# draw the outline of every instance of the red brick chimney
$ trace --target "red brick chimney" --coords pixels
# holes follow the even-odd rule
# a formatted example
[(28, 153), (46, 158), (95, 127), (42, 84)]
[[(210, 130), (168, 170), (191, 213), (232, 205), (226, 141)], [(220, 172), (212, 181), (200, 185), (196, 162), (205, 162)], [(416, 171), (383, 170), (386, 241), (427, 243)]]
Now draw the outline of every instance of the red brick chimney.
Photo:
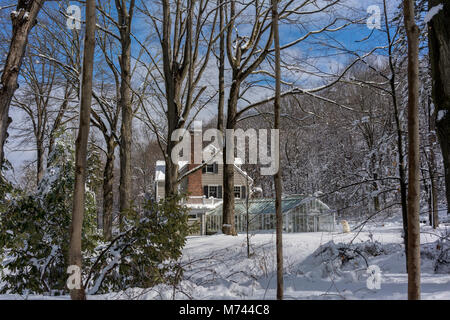
[[(193, 173), (188, 176), (188, 184), (187, 188), (188, 196), (197, 198), (191, 198), (187, 201), (190, 203), (201, 203), (204, 201), (199, 197), (203, 197), (202, 176), (202, 170), (200, 169)], [(202, 164), (198, 160), (201, 159), (202, 149), (202, 131), (194, 129), (194, 130), (190, 132), (191, 146), (191, 160), (188, 166), (188, 171)], [(197, 159), (194, 156), (197, 151)], [(199, 163), (195, 163), (195, 159)]]

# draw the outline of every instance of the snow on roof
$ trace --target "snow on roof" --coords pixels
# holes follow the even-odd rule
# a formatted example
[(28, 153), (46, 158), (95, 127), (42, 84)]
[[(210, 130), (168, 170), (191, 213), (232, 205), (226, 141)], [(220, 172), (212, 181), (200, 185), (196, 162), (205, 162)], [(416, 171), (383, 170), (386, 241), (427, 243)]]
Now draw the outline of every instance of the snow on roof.
[[(329, 212), (330, 208), (324, 203), (315, 197), (303, 195), (289, 195), (282, 198), (282, 210), (283, 214), (288, 212), (293, 209), (300, 206), (306, 205), (307, 203), (311, 203), (311, 201), (316, 201), (319, 208), (325, 212), (322, 213), (326, 214)], [(257, 199), (250, 199), (248, 209), (250, 214), (275, 214), (275, 199), (269, 198), (259, 198)], [(245, 200), (235, 200), (235, 214), (245, 214), (247, 209)], [(222, 208), (223, 207), (219, 206), (206, 214), (214, 215), (222, 215)]]
[(215, 201), (208, 203), (203, 203), (199, 204), (195, 203), (189, 203), (183, 204), (187, 207), (191, 209), (203, 209), (212, 210), (222, 205), (222, 201), (215, 199)]
[[(206, 162), (208, 163), (217, 162), (222, 163), (223, 159), (222, 158), (222, 152), (212, 143), (208, 144), (203, 150), (203, 159), (207, 159)], [(157, 160), (155, 168), (155, 181), (165, 181), (165, 160)], [(253, 180), (249, 175), (239, 167), (244, 163), (243, 159), (239, 158), (234, 158), (234, 164), (238, 172), (244, 176), (249, 178), (252, 182)], [(178, 161), (179, 169), (180, 170), (190, 162), (187, 161)]]
[(222, 152), (215, 146), (211, 143), (204, 148), (202, 152), (203, 159), (206, 159), (206, 162), (214, 162), (221, 161), (222, 157)]
[[(157, 162), (156, 160), (155, 173), (155, 181), (164, 181), (165, 179), (165, 161), (163, 160), (158, 160)], [(188, 163), (188, 161), (180, 161), (178, 162), (179, 170), (180, 170), (185, 167)]]

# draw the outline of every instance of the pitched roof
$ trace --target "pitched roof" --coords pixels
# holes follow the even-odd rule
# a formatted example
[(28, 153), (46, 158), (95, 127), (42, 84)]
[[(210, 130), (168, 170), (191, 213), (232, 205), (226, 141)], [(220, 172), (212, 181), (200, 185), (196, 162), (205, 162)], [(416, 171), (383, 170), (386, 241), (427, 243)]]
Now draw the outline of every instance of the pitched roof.
[[(203, 158), (208, 160), (206, 162), (211, 163), (215, 161), (222, 161), (222, 152), (218, 149), (212, 143), (208, 145), (203, 149)], [(165, 181), (165, 160), (157, 160), (155, 168), (155, 181)], [(243, 160), (240, 158), (235, 158), (234, 163), (235, 167), (239, 173), (245, 177), (248, 177), (251, 182), (253, 182), (252, 178), (248, 176), (247, 172), (243, 171), (240, 167), (243, 163)], [(177, 170), (181, 171), (188, 163), (188, 161), (179, 161), (178, 163), (179, 169)]]
[[(158, 160), (157, 162), (156, 160), (155, 171), (155, 181), (164, 181), (165, 179), (165, 161), (163, 160)], [(187, 161), (180, 161), (178, 162), (179, 170), (180, 170), (184, 168), (188, 163)]]

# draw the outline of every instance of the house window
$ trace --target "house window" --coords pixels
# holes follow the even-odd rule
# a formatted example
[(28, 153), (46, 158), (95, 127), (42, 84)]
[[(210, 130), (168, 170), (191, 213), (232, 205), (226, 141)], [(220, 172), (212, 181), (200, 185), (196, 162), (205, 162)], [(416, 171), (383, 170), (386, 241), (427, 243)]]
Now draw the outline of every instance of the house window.
[(209, 164), (207, 165), (206, 166), (206, 173), (214, 173), (214, 164)]
[(217, 198), (217, 186), (209, 186), (208, 198), (209, 197)]
[(208, 186), (206, 185), (202, 188), (204, 188), (204, 195), (208, 198), (212, 197), (215, 198), (221, 199), (222, 197), (222, 186), (220, 185), (212, 185)]
[(234, 197), (237, 198), (241, 198), (241, 186), (234, 186)]
[(211, 164), (207, 164), (207, 165), (203, 167), (202, 172), (205, 173), (212, 173), (217, 174), (218, 172), (218, 164), (215, 162)]

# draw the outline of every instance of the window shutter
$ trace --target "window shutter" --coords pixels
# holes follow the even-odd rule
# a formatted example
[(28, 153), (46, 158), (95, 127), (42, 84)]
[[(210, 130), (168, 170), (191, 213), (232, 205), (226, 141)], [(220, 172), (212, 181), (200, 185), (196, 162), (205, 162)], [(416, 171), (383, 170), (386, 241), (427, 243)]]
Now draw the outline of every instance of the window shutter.
[(204, 194), (207, 198), (208, 196), (208, 186), (204, 186), (203, 188)]
[(245, 186), (241, 186), (241, 198), (244, 199), (246, 198), (246, 188)]
[[(206, 173), (206, 165), (202, 167), (202, 173)], [(202, 161), (202, 164), (204, 164), (204, 161)]]
[(222, 199), (222, 187), (220, 184), (218, 187), (218, 198), (221, 199)]
[(218, 172), (218, 163), (216, 162), (213, 163), (214, 173), (217, 174)]

